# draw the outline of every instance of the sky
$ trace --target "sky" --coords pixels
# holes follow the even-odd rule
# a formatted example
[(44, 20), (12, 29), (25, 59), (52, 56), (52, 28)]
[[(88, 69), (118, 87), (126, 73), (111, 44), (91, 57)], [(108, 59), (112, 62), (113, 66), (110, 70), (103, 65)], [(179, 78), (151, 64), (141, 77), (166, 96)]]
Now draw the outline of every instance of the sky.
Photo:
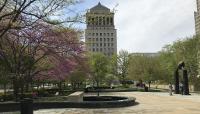
[[(98, 4), (98, 2), (111, 9), (111, 10), (115, 9), (115, 26), (117, 30), (117, 47), (118, 51), (123, 49), (129, 51), (130, 53), (139, 52), (157, 52), (161, 50), (165, 45), (170, 44), (177, 40), (183, 39), (187, 37), (190, 37), (195, 34), (194, 15), (194, 11), (196, 11), (196, 0), (82, 0), (83, 2), (76, 5), (72, 8), (77, 12), (81, 12), (83, 14), (90, 8)], [(82, 25), (83, 29), (87, 26)]]

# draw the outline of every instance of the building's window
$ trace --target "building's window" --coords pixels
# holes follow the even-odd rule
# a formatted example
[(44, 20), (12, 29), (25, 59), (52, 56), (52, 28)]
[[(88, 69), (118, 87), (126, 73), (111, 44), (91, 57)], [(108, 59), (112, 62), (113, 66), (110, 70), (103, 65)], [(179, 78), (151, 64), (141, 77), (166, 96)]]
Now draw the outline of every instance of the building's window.
[(106, 41), (106, 38), (104, 38), (104, 41)]
[(96, 49), (97, 53), (99, 50), (97, 47)]
[(112, 46), (115, 44), (111, 43), (111, 47)]
[(115, 40), (113, 39), (115, 38), (111, 38), (111, 41)]
[(88, 17), (88, 24), (89, 26), (91, 22), (91, 18), (89, 17)]
[(110, 36), (109, 32), (108, 34), (107, 32), (107, 36)]
[(93, 43), (93, 46), (95, 46), (95, 43)]
[(95, 33), (93, 33), (93, 36), (95, 36)]
[(108, 48), (110, 45), (110, 43), (108, 43)]
[(102, 36), (102, 33), (100, 33), (100, 36)]
[(98, 38), (96, 38), (96, 41), (98, 41)]
[(113, 36), (113, 33), (111, 33), (111, 36)]
[(103, 17), (103, 25), (107, 24), (105, 22), (105, 17)]
[(107, 25), (109, 25), (109, 17), (107, 17)]
[(95, 25), (98, 25), (98, 17), (96, 17), (95, 22), (96, 20)]
[(98, 47), (99, 46), (97, 42), (96, 46)]
[[(104, 33), (104, 36), (106, 36), (106, 33)], [(105, 28), (104, 27), (104, 29), (105, 29)]]
[(100, 41), (102, 41), (102, 38), (100, 38)]
[(102, 48), (100, 48), (100, 52), (102, 52)]
[(100, 47), (102, 47), (102, 43), (100, 43)]
[(104, 43), (104, 46), (106, 46), (106, 43)]
[(99, 17), (99, 25), (102, 25), (102, 17)]
[(104, 48), (104, 51), (106, 51), (106, 48)]
[(110, 20), (110, 24), (113, 25), (113, 18), (111, 16)]
[(96, 36), (98, 36), (98, 33), (96, 33)]
[(107, 37), (107, 41), (110, 41), (109, 37), (108, 39)]
[(92, 25), (94, 25), (94, 18), (92, 18)]
[(95, 52), (95, 48), (93, 48), (93, 52)]
[(94, 37), (93, 40), (92, 38), (93, 42), (95, 41)]

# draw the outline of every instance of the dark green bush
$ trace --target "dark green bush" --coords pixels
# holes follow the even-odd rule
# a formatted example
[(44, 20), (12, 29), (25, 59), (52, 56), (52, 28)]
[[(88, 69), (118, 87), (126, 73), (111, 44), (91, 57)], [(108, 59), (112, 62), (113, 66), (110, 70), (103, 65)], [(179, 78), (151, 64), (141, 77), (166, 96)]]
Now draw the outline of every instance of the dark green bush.
[(33, 93), (31, 92), (22, 94), (19, 95), (21, 99), (26, 98), (33, 98)]
[(0, 94), (0, 101), (10, 101), (14, 99), (14, 95), (12, 94), (5, 94), (7, 95), (3, 94)]
[(51, 96), (46, 89), (41, 89), (37, 91), (37, 96), (40, 97), (46, 97)]

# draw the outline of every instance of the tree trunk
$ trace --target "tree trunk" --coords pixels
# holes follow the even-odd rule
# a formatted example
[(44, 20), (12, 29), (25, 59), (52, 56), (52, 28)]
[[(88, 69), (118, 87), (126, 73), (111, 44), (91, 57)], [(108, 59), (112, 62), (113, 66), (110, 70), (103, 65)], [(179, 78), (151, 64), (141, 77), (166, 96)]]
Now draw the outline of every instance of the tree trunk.
[(79, 90), (80, 87), (80, 83), (77, 83), (77, 87)]
[(27, 82), (25, 86), (25, 91), (28, 92), (29, 90), (29, 84)]
[(75, 90), (75, 84), (76, 83), (72, 82), (71, 83), (72, 90)]
[(58, 86), (59, 84), (59, 95), (61, 93), (62, 87), (62, 82), (59, 82)]
[(20, 99), (23, 99), (24, 97), (24, 84), (25, 83), (21, 82), (21, 86), (20, 89), (21, 87), (21, 92)]
[(31, 91), (33, 91), (34, 90), (34, 86), (33, 82), (31, 82), (30, 87)]
[(150, 89), (151, 81), (149, 81), (149, 91)]
[(97, 80), (97, 96), (101, 96), (99, 94), (99, 82)]
[(15, 97), (15, 101), (18, 101), (18, 96), (19, 90), (18, 81), (17, 80), (13, 80), (13, 92)]
[(6, 95), (6, 86), (7, 84), (2, 85), (4, 86), (4, 95)]
[(43, 89), (45, 89), (45, 83), (41, 84), (43, 85)]
[(37, 83), (37, 91), (39, 91), (39, 83)]

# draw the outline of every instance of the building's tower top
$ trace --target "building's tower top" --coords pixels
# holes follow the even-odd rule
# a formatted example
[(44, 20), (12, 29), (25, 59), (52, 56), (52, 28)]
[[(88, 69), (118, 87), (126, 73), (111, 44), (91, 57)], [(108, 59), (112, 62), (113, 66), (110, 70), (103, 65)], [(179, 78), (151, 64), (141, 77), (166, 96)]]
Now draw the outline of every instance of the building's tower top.
[(197, 12), (199, 12), (200, 10), (200, 0), (196, 0), (197, 6)]
[(90, 9), (90, 12), (96, 12), (101, 11), (106, 12), (110, 12), (110, 9), (103, 5), (99, 2), (98, 4)]

